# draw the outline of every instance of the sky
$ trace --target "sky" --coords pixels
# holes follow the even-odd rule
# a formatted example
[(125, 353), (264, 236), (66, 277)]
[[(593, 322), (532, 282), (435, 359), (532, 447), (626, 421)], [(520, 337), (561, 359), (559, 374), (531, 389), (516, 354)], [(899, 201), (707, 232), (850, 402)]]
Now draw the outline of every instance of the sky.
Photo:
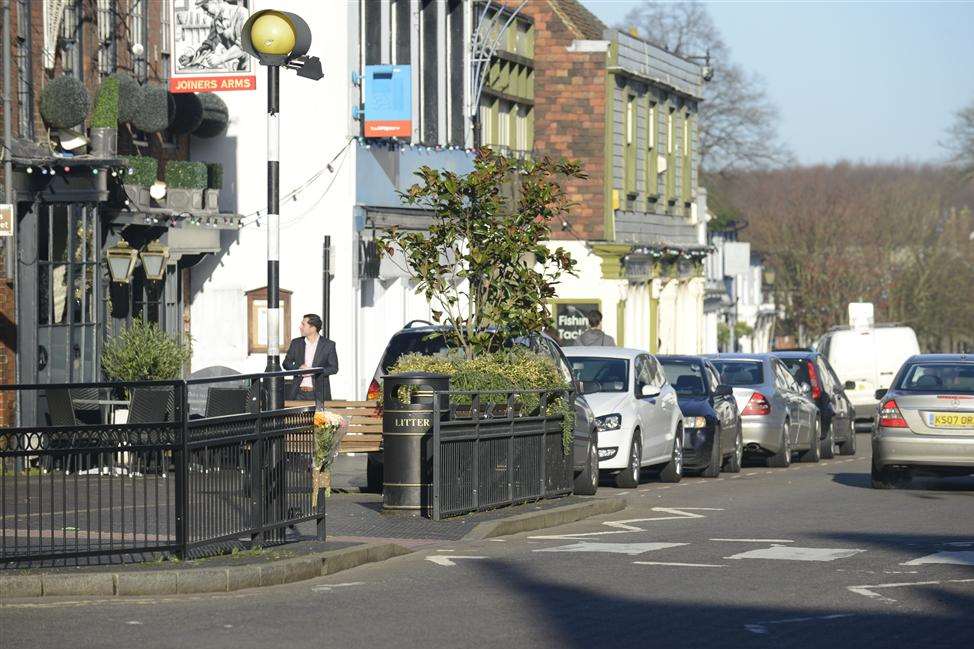
[[(764, 78), (768, 95), (781, 111), (780, 134), (802, 164), (830, 163), (842, 160), (858, 162), (937, 162), (948, 156), (942, 144), (956, 111), (974, 102), (974, 1), (963, 2), (706, 2), (735, 62)], [(626, 13), (640, 0), (582, 0), (584, 4), (609, 26), (620, 25)]]

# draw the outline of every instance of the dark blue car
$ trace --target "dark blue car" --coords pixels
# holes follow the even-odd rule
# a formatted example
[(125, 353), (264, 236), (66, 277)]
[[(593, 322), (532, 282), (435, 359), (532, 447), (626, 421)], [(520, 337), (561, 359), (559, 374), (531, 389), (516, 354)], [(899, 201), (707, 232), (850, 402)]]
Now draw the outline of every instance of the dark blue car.
[(719, 384), (719, 374), (708, 360), (697, 356), (659, 355), (658, 359), (664, 369), (667, 379), (676, 391), (680, 408), (683, 414), (684, 446), (684, 467), (689, 470), (698, 470), (703, 477), (717, 477), (721, 470), (733, 473), (740, 472), (743, 450), (743, 443), (740, 414), (731, 387)]

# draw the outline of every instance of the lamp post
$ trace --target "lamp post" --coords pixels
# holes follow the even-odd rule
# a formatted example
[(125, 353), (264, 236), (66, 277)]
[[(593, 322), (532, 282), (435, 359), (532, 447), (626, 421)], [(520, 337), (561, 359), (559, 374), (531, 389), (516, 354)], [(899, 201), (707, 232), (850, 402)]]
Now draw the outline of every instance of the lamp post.
[[(267, 125), (267, 360), (265, 372), (281, 372), (280, 355), (279, 256), (279, 122), (280, 102), (279, 89), (280, 67), (296, 70), (301, 77), (317, 80), (323, 76), (320, 63), (316, 57), (306, 56), (311, 42), (311, 34), (307, 23), (296, 14), (275, 10), (262, 10), (252, 14), (242, 29), (242, 48), (268, 70)], [(278, 410), (283, 404), (283, 381), (275, 376), (268, 381), (268, 407)]]

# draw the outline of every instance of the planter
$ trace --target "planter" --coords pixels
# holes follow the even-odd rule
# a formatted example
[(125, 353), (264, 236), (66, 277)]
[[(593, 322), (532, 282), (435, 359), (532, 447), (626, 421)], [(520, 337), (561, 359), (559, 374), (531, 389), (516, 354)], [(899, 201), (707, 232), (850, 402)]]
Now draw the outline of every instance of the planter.
[(170, 187), (167, 192), (166, 205), (169, 208), (175, 210), (201, 210), (203, 207), (203, 190), (197, 189), (174, 188)]
[(115, 156), (117, 151), (117, 129), (108, 127), (92, 127), (90, 136), (91, 146), (91, 154), (97, 157), (111, 158)]
[(206, 189), (204, 192), (204, 207), (205, 211), (214, 213), (219, 212), (219, 201), (220, 189)]
[(151, 199), (148, 188), (137, 185), (128, 184), (124, 184), (124, 188), (130, 202), (143, 207), (149, 207)]

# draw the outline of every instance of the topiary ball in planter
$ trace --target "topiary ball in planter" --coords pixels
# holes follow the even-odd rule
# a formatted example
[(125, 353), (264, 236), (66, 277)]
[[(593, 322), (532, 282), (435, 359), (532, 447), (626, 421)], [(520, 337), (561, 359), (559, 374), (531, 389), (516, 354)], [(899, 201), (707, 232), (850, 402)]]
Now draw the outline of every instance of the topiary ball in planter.
[(203, 121), (193, 133), (194, 136), (201, 138), (209, 138), (221, 136), (226, 132), (229, 120), (228, 109), (224, 101), (218, 96), (212, 93), (204, 93), (199, 96), (203, 107)]
[(193, 93), (176, 93), (172, 95), (175, 107), (175, 114), (172, 122), (169, 127), (172, 134), (177, 135), (186, 135), (194, 132), (203, 122), (204, 113), (203, 104), (198, 94)]
[(75, 127), (84, 122), (89, 110), (91, 102), (89, 94), (83, 83), (78, 79), (72, 76), (63, 75), (50, 80), (41, 92), (40, 112), (45, 123), (52, 127), (65, 129)]
[(175, 111), (175, 104), (172, 96), (166, 88), (160, 85), (151, 84), (143, 87), (144, 97), (143, 105), (132, 121), (132, 125), (139, 130), (148, 133), (155, 133), (163, 131), (171, 124)]
[(111, 75), (108, 79), (116, 79), (118, 83), (118, 121), (124, 123), (131, 123), (140, 112), (145, 100), (144, 91), (143, 87), (131, 76), (122, 72)]

